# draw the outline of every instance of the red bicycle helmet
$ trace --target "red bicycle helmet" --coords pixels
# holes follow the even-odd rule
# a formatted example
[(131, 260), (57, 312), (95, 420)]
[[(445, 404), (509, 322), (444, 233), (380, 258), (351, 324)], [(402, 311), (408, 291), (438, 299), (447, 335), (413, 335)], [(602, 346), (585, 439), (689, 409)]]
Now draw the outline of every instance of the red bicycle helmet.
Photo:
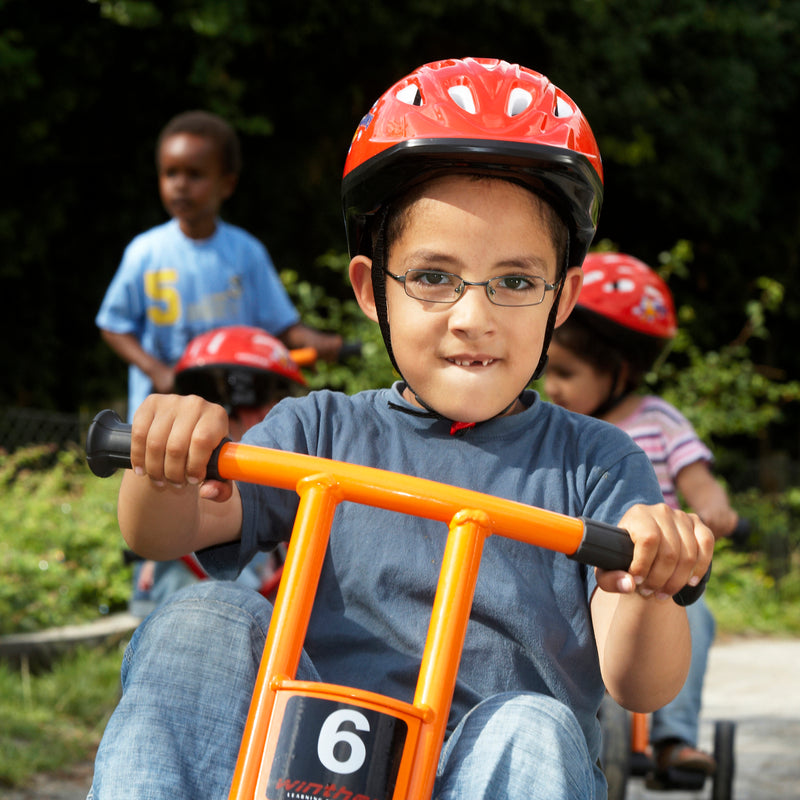
[(190, 342), (175, 368), (175, 391), (180, 394), (195, 394), (223, 406), (230, 414), (235, 408), (262, 406), (292, 392), (293, 387), (304, 387), (306, 382), (286, 347), (277, 339), (260, 328), (245, 326), (229, 326), (216, 329), (196, 337)]
[(584, 281), (577, 305), (602, 317), (617, 326), (657, 339), (670, 340), (677, 334), (677, 320), (672, 295), (667, 285), (659, 275), (643, 262), (631, 256), (620, 253), (591, 253), (584, 260)]
[(584, 283), (573, 314), (625, 351), (627, 357), (643, 370), (650, 369), (663, 353), (677, 332), (677, 318), (671, 292), (662, 278), (642, 261), (623, 253), (591, 253), (584, 260)]
[(461, 60), (445, 60), (423, 65), (385, 92), (362, 119), (352, 141), (344, 169), (342, 195), (350, 255), (370, 254), (370, 243), (365, 234), (369, 219), (385, 204), (414, 185), (439, 174), (462, 172), (492, 175), (520, 182), (549, 200), (570, 228), (569, 265), (580, 265), (594, 235), (601, 206), (603, 190), (601, 157), (589, 124), (574, 102), (540, 73), (496, 59), (468, 58)]

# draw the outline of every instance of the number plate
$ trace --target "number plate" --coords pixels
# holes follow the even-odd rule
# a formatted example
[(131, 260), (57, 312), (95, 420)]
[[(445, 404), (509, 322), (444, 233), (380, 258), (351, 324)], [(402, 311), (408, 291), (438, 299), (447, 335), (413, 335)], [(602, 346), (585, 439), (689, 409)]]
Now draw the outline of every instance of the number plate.
[(407, 735), (407, 725), (404, 720), (373, 710), (327, 699), (297, 695), (288, 699), (282, 721), (266, 791), (266, 800), (312, 800), (316, 798), (329, 798), (333, 800), (391, 800)]

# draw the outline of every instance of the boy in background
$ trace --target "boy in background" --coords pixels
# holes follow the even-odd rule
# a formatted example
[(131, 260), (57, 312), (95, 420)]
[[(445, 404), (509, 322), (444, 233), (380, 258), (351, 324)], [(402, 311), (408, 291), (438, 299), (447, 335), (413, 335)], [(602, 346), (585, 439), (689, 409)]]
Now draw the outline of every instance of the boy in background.
[(249, 233), (220, 219), (221, 206), (234, 192), (241, 168), (240, 144), (233, 128), (222, 117), (203, 111), (188, 111), (171, 119), (157, 138), (156, 157), (159, 192), (170, 221), (137, 236), (127, 247), (95, 320), (105, 341), (129, 366), (128, 420), (150, 392), (170, 392), (174, 386), (174, 367), (192, 338), (215, 328), (236, 324), (253, 325), (279, 337), (289, 348), (314, 347), (324, 359), (335, 359), (342, 344), (339, 336), (316, 331), (302, 324), (279, 278), (265, 246)]

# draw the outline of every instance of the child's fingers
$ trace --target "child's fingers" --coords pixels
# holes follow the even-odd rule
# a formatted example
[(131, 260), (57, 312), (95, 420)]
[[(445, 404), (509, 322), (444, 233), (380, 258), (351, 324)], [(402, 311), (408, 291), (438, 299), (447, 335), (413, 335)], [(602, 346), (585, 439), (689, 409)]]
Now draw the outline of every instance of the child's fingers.
[(642, 596), (668, 597), (678, 592), (688, 583), (696, 583), (701, 579), (708, 567), (713, 549), (713, 534), (696, 516), (677, 511), (662, 504), (655, 506), (638, 506), (630, 509), (621, 522), (631, 533), (634, 544), (634, 554), (630, 571)]
[(204, 480), (209, 461), (214, 450), (220, 443), (228, 431), (228, 415), (220, 405), (205, 403), (202, 414), (199, 418), (193, 429), (185, 464), (185, 473), (187, 481), (194, 484), (199, 483)]
[(626, 572), (617, 570), (613, 571), (597, 568), (595, 571), (598, 586), (605, 591), (610, 593), (631, 594), (636, 590), (636, 586), (632, 576)]
[(227, 432), (227, 416), (222, 408), (196, 397), (152, 395), (139, 408), (134, 418), (131, 452), (132, 465), (137, 473), (146, 475), (157, 485), (171, 484), (175, 486), (200, 483), (205, 476), (206, 467), (214, 448)]

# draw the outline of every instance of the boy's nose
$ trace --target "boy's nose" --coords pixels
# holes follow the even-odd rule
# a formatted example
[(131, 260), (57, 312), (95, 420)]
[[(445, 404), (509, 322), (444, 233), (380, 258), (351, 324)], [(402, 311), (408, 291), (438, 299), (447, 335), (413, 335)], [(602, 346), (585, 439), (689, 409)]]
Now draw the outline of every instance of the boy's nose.
[(486, 293), (486, 287), (465, 285), (460, 298), (451, 306), (450, 323), (452, 328), (483, 332), (494, 327), (494, 316), (498, 307), (491, 303)]

